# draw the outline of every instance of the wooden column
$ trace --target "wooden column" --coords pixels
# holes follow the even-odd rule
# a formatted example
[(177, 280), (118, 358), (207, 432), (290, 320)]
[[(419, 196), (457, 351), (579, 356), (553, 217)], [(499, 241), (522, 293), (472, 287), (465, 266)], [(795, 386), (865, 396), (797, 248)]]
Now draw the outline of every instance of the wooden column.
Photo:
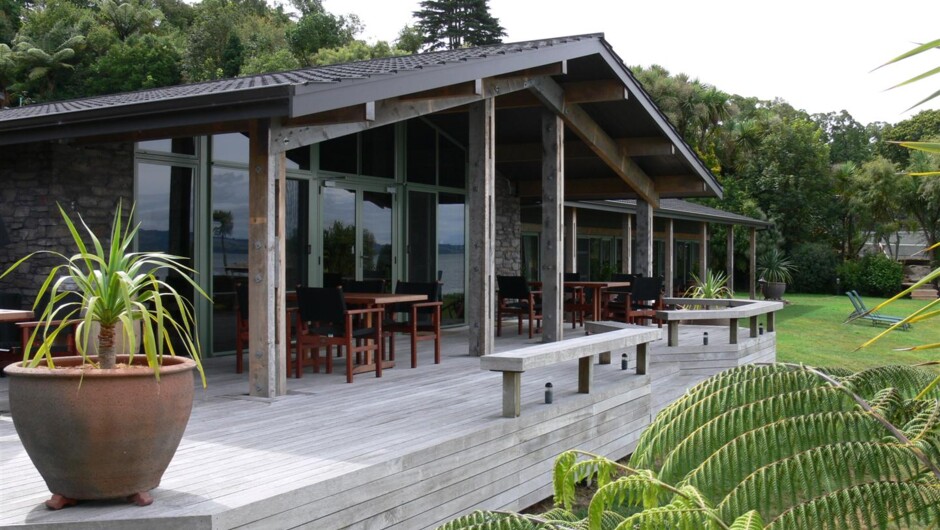
[(749, 257), (750, 261), (749, 266), (749, 296), (752, 300), (756, 299), (756, 287), (757, 283), (756, 272), (756, 228), (751, 227), (750, 232)]
[(540, 239), (543, 325), (543, 342), (554, 342), (562, 339), (564, 314), (562, 310), (563, 270), (563, 229), (562, 222), (564, 211), (564, 145), (564, 122), (554, 113), (544, 109), (542, 116), (542, 235)]
[(495, 156), (495, 98), (488, 98), (469, 105), (469, 163), (470, 167), (468, 200), (469, 210), (469, 284), (467, 310), (469, 333), (469, 352), (473, 357), (493, 353), (495, 306)]
[(637, 259), (634, 265), (634, 273), (641, 274), (646, 277), (651, 277), (653, 273), (652, 261), (653, 253), (653, 207), (647, 202), (639, 199), (637, 200), (636, 229)]
[(674, 295), (674, 220), (670, 218), (666, 220), (666, 236), (664, 248), (664, 256), (665, 292), (667, 297)]
[(734, 292), (734, 225), (727, 225), (727, 252), (726, 257), (727, 279), (727, 286), (730, 291)]
[(565, 214), (566, 217), (564, 231), (565, 236), (564, 263), (564, 271), (572, 273), (578, 272), (577, 269), (577, 209), (572, 207), (565, 207)]
[(628, 214), (624, 214), (622, 218), (622, 238), (623, 240), (621, 262), (621, 273), (631, 273), (633, 269), (632, 266), (633, 243), (632, 238), (632, 217)]
[(283, 205), (279, 211), (277, 206), (283, 202), (285, 155), (271, 148), (273, 135), (270, 121), (258, 120), (250, 124), (249, 183), (249, 304), (251, 311), (249, 322), (249, 395), (270, 398), (286, 394), (286, 339), (283, 321), (286, 310), (283, 288), (283, 238), (278, 238), (278, 227), (283, 227)]
[(708, 225), (706, 222), (702, 222), (701, 227), (700, 247), (699, 258), (699, 278), (704, 281), (708, 266)]

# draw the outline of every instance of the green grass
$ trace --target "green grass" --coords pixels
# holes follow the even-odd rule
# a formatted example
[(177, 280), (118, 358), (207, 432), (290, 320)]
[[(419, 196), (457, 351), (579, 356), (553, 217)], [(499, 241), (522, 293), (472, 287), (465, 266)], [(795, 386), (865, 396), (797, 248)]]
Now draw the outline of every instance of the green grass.
[[(784, 297), (789, 303), (777, 316), (777, 360), (781, 362), (803, 363), (815, 366), (836, 366), (857, 370), (879, 365), (896, 364), (913, 364), (940, 359), (940, 349), (911, 352), (894, 351), (893, 349), (940, 342), (940, 325), (934, 320), (912, 325), (910, 331), (894, 331), (874, 344), (856, 352), (859, 346), (885, 329), (884, 325), (872, 326), (871, 321), (859, 320), (847, 324), (843, 322), (853, 310), (851, 303), (847, 296), (799, 294), (788, 294)], [(895, 302), (879, 313), (887, 315), (902, 317), (923, 306), (926, 301), (904, 300)], [(864, 296), (865, 305), (870, 308), (884, 300)]]

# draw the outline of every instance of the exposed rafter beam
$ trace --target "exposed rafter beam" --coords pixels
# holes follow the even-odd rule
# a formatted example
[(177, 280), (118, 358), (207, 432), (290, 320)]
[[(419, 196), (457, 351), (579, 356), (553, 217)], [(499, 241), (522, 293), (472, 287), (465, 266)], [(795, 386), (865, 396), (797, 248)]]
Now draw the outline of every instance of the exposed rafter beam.
[(442, 87), (436, 89), (419, 92), (398, 97), (399, 100), (434, 99), (450, 97), (482, 95), (483, 89), (483, 82), (481, 78), (476, 80)]
[[(637, 157), (646, 156), (671, 155), (675, 153), (673, 144), (664, 138), (645, 138), (623, 138), (614, 140), (628, 156)], [(525, 144), (504, 144), (497, 146), (497, 162), (541, 162), (541, 146), (537, 143), (527, 143)], [(586, 158), (593, 158), (597, 156), (585, 143), (577, 140), (565, 142), (565, 159), (572, 160)]]
[[(559, 83), (565, 90), (566, 103), (592, 103), (608, 101), (620, 101), (628, 98), (628, 92), (620, 82), (615, 80), (601, 80), (594, 81)], [(496, 104), (497, 110), (516, 108), (523, 108), (542, 107), (543, 103), (533, 94), (528, 91), (521, 91), (498, 98)], [(466, 108), (461, 107), (447, 110), (447, 112), (466, 112)]]
[[(636, 192), (624, 182), (611, 178), (594, 178), (590, 179), (566, 179), (564, 189), (565, 200), (573, 200), (631, 198), (636, 196)], [(517, 183), (517, 193), (520, 198), (541, 198), (542, 193), (540, 180), (524, 180)], [(497, 153), (497, 162), (499, 157)]]
[(496, 76), (497, 79), (503, 79), (523, 77), (537, 77), (542, 76), (567, 75), (567, 60), (563, 60), (558, 62), (548, 64), (536, 67), (510, 72)]
[(287, 150), (355, 133), (364, 130), (406, 120), (479, 101), (483, 99), (527, 89), (537, 78), (522, 77), (490, 78), (482, 80), (481, 94), (405, 100), (398, 98), (392, 98), (375, 102), (375, 111), (374, 120), (339, 124), (294, 126), (282, 127), (275, 136), (275, 141), (281, 150)]
[(347, 123), (367, 121), (374, 121), (375, 117), (375, 102), (368, 102), (361, 104), (340, 108), (318, 113), (284, 120), (284, 125), (288, 127), (292, 127), (308, 125), (317, 125)]
[(645, 173), (605, 131), (579, 105), (566, 103), (564, 89), (550, 78), (541, 78), (532, 81), (530, 88), (543, 103), (559, 115), (570, 129), (578, 136), (610, 167), (627, 183), (635, 190), (639, 197), (657, 208), (659, 203), (659, 195), (652, 181)]

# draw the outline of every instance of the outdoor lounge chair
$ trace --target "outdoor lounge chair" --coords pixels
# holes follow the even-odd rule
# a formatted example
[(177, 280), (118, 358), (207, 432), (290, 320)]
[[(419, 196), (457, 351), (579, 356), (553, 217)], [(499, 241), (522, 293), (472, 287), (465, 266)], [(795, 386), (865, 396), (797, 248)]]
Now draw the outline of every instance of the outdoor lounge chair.
[[(887, 326), (891, 326), (903, 320), (903, 318), (894, 316), (884, 315), (876, 313), (870, 313), (864, 302), (857, 292), (853, 290), (846, 293), (854, 307), (854, 311), (849, 315), (848, 320), (856, 317), (871, 321), (872, 325), (883, 324)], [(910, 324), (906, 323), (900, 327), (906, 331), (910, 329)]]

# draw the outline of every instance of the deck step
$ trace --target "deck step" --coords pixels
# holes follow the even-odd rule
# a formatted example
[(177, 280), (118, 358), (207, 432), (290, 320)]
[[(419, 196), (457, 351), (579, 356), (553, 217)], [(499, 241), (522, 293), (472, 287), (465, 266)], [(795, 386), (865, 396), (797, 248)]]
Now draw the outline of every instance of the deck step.
[(930, 300), (938, 298), (938, 291), (933, 288), (923, 288), (914, 290), (911, 294), (911, 298), (915, 300)]

